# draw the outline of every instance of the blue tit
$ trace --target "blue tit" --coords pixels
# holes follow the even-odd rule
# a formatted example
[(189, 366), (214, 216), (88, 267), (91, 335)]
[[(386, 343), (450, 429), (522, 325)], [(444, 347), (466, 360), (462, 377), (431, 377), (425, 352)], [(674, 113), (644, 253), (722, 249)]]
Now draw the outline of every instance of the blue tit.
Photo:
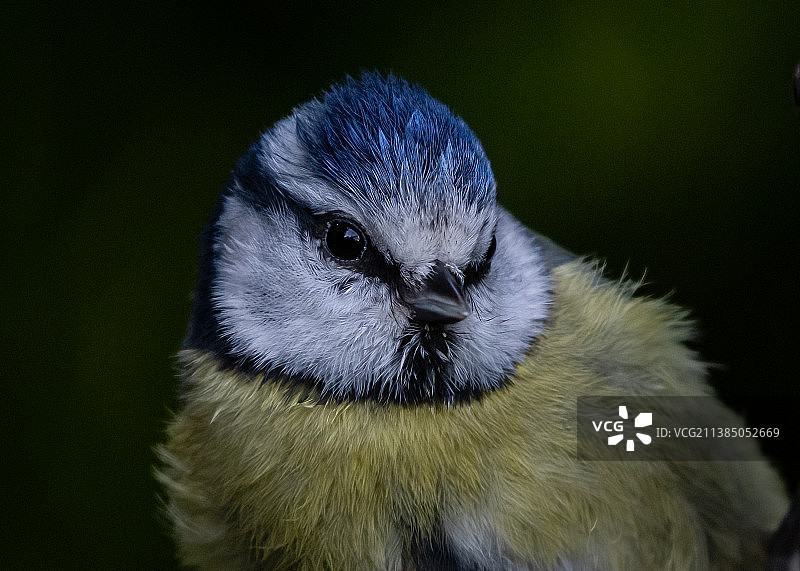
[[(788, 503), (781, 482), (767, 462), (583, 461), (576, 460), (576, 401), (582, 395), (709, 395), (703, 364), (686, 344), (694, 330), (684, 311), (663, 300), (635, 296), (635, 285), (604, 278), (598, 265), (576, 257), (529, 230), (496, 202), (496, 182), (481, 144), (465, 122), (421, 88), (399, 78), (368, 73), (334, 86), (275, 124), (239, 159), (200, 239), (199, 275), (187, 334), (180, 354), (180, 406), (161, 448), (159, 474), (182, 563), (204, 569), (381, 570), (464, 569), (750, 569), (764, 561), (764, 541), (778, 525)], [(719, 416), (739, 420), (715, 400)], [(696, 439), (684, 446), (709, 446)]]

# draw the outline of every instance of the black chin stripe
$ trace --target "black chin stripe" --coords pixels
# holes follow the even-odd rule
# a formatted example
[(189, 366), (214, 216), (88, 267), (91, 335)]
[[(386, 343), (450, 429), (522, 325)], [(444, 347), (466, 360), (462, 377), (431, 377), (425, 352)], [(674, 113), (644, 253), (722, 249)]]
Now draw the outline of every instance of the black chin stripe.
[[(398, 344), (395, 365), (399, 373), (394, 386), (389, 388), (397, 393), (397, 397), (404, 402), (411, 404), (434, 402), (442, 402), (450, 404), (469, 396), (464, 388), (455, 387), (451, 381), (450, 348), (454, 334), (439, 327), (414, 324), (408, 328)], [(447, 335), (451, 336), (449, 341)]]

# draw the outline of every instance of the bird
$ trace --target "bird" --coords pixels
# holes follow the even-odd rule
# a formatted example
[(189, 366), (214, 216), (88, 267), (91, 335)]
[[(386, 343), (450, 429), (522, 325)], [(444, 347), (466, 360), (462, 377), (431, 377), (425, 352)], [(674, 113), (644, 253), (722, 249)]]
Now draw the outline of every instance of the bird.
[(753, 569), (766, 563), (765, 546), (789, 504), (782, 480), (750, 437), (731, 443), (737, 461), (720, 461), (716, 442), (703, 438), (667, 439), (662, 458), (621, 462), (622, 448), (588, 443), (588, 457), (578, 458), (581, 398), (648, 397), (654, 418), (688, 416), (670, 397), (703, 399), (706, 425), (745, 426), (717, 397), (707, 381), (707, 366), (692, 344), (697, 329), (688, 312), (671, 301), (638, 293), (637, 280), (607, 277), (602, 262), (576, 255), (527, 228), (497, 202), (497, 184), (483, 146), (464, 120), (418, 85), (391, 73), (363, 72), (333, 85), (268, 128), (237, 162), (200, 236), (198, 269), (189, 324), (178, 357), (178, 405), (158, 451), (163, 507), (182, 565), (202, 569), (389, 570)]

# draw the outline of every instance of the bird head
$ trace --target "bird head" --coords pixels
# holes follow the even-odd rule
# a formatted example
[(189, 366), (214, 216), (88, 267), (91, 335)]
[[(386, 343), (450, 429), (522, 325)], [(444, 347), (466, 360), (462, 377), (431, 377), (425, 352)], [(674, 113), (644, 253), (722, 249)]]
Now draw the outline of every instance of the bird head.
[(422, 89), (396, 77), (367, 74), (332, 87), (320, 97), (301, 106), (264, 133), (238, 162), (201, 239), (201, 258), (194, 308), (184, 347), (212, 351), (225, 366), (315, 387), (324, 398), (410, 404), (466, 401), (500, 387), (542, 329), (547, 310), (549, 282), (532, 235), (496, 203), (496, 183), (481, 144), (463, 120)]

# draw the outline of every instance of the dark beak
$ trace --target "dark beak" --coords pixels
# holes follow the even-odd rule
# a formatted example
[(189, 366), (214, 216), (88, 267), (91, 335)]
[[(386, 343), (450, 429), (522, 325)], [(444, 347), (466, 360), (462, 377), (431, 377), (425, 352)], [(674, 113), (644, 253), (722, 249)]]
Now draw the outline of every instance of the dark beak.
[(458, 280), (442, 262), (437, 261), (432, 272), (427, 278), (420, 289), (404, 297), (405, 303), (411, 310), (413, 320), (423, 322), (445, 324), (458, 322), (470, 315), (471, 309), (465, 300), (463, 287)]

